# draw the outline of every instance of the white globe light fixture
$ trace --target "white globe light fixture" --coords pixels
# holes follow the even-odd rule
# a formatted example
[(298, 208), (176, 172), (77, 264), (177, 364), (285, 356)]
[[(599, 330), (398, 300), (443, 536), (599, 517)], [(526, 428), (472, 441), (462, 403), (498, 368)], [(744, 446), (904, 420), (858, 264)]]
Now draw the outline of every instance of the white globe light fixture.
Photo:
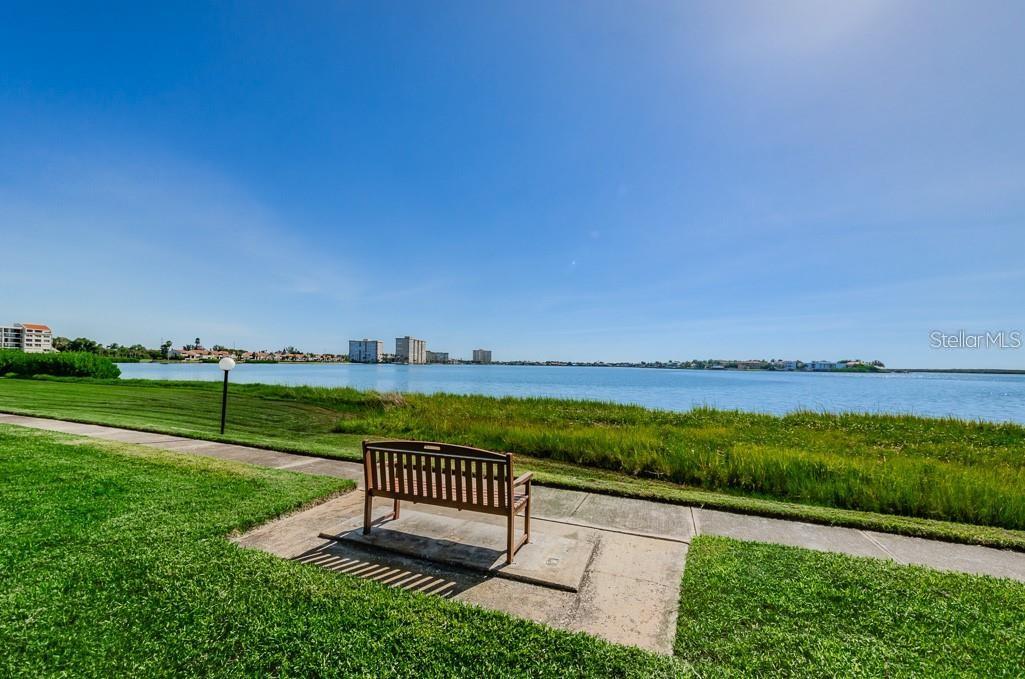
[(229, 373), (236, 365), (235, 359), (229, 357), (223, 357), (218, 363), (218, 367), (224, 372), (222, 400), (222, 408), (220, 428), (220, 432), (223, 436), (225, 430), (227, 397), (228, 391), (228, 381)]

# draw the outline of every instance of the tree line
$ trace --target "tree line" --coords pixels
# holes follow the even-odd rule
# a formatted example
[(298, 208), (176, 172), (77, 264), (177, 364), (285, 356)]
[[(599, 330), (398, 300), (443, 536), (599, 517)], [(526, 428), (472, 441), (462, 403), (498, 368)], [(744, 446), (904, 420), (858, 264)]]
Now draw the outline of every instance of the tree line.
[(116, 359), (149, 359), (158, 360), (167, 359), (169, 350), (172, 345), (172, 341), (165, 341), (159, 348), (151, 349), (139, 344), (129, 345), (121, 345), (115, 342), (105, 346), (98, 342), (88, 338), (81, 337), (73, 339), (58, 336), (53, 339), (53, 348), (61, 352), (84, 352)]

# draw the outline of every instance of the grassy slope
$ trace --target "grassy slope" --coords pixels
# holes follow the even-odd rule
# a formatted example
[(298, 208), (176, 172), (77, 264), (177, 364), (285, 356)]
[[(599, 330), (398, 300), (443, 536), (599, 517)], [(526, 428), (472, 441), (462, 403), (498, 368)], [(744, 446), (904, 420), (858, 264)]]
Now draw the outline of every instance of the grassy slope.
[(885, 562), (774, 545), (743, 543), (723, 538), (700, 537), (692, 545), (683, 582), (676, 652), (702, 676), (740, 675), (745, 676), (1020, 676), (1025, 666), (1025, 585), (1008, 580), (938, 572)]
[[(393, 435), (467, 442), (485, 447), (547, 454), (547, 458), (518, 457), (520, 466), (537, 471), (542, 482), (567, 487), (973, 543), (1025, 549), (1025, 531), (1005, 529), (1025, 514), (1022, 471), (1025, 464), (1025, 428), (920, 418), (799, 414), (784, 418), (729, 412), (663, 413), (640, 408), (597, 403), (444, 396), (383, 396), (341, 389), (233, 385), (226, 441), (358, 460), (358, 441), (365, 436)], [(218, 439), (219, 384), (198, 382), (158, 383), (143, 381), (98, 382), (0, 379), (0, 410)], [(663, 465), (661, 455), (677, 467), (694, 467), (696, 479), (684, 484), (638, 472)], [(889, 514), (845, 509), (881, 505)], [(967, 523), (938, 520), (953, 513)]]
[(0, 426), (0, 625), (0, 676), (264, 675), (411, 676), (669, 676), (681, 670), (677, 662), (491, 612), (324, 571), (235, 546), (222, 537), (343, 487), (345, 482), (157, 452), (146, 449)]

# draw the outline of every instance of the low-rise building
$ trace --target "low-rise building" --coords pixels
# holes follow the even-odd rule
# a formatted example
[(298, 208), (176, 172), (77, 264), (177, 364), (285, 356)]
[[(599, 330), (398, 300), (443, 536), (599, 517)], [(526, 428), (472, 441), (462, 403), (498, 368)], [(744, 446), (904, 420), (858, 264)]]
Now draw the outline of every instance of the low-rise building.
[(449, 354), (446, 352), (426, 351), (426, 357), (427, 363), (439, 364), (449, 363)]
[(472, 359), (473, 363), (490, 364), (492, 361), (492, 354), (491, 350), (479, 349), (474, 349), (472, 353), (473, 358)]
[(812, 371), (830, 371), (836, 369), (836, 364), (830, 361), (823, 361), (813, 361), (806, 366)]
[(364, 339), (360, 340), (349, 340), (349, 361), (355, 363), (377, 363), (381, 362), (383, 355), (383, 341), (379, 340)]
[(54, 351), (52, 343), (52, 331), (48, 326), (34, 323), (15, 323), (10, 326), (0, 326), (0, 348), (7, 349), (18, 349), (28, 353), (46, 353)]
[(426, 342), (421, 339), (406, 336), (395, 339), (395, 349), (396, 362), (411, 364), (423, 364), (427, 362)]

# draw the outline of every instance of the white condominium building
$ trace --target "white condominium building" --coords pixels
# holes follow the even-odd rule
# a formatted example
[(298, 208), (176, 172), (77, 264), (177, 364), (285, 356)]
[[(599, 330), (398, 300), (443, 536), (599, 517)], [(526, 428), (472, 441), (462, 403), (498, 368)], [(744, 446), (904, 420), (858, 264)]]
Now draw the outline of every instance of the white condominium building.
[(51, 329), (46, 325), (27, 323), (16, 323), (10, 326), (0, 326), (0, 349), (18, 349), (30, 353), (44, 353), (53, 351)]
[(359, 363), (376, 363), (380, 362), (383, 355), (383, 341), (379, 340), (362, 339), (362, 340), (349, 340), (349, 358), (350, 362)]
[(395, 351), (396, 361), (401, 363), (416, 364), (423, 364), (427, 362), (426, 341), (419, 339), (406, 336), (395, 339), (396, 350)]
[(492, 362), (492, 354), (491, 350), (479, 349), (473, 349), (472, 359), (473, 363), (483, 363), (488, 364)]

